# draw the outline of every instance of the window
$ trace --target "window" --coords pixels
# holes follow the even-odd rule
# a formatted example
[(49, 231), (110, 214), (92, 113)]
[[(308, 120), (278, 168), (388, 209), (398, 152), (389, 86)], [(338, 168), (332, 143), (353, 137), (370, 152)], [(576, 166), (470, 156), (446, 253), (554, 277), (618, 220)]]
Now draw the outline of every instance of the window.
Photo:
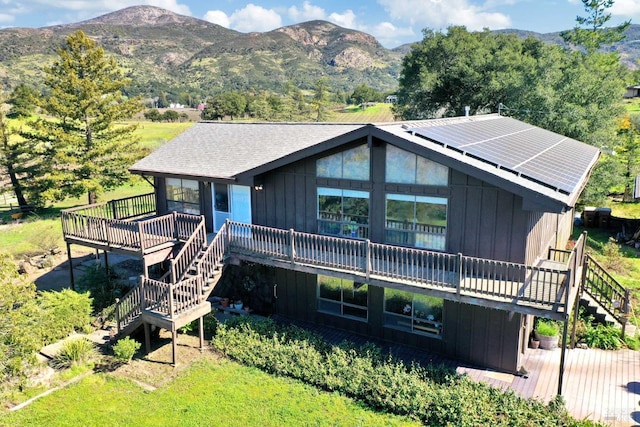
[(392, 194), (387, 194), (386, 202), (385, 242), (388, 243), (444, 251), (446, 247), (447, 203), (447, 199), (443, 198)]
[(443, 299), (426, 295), (386, 288), (384, 292), (384, 316), (385, 326), (416, 333), (441, 336), (442, 332), (442, 321)]
[(199, 186), (198, 181), (173, 178), (166, 178), (167, 208), (169, 212), (173, 211), (197, 215), (201, 214), (200, 213)]
[(370, 157), (368, 145), (361, 145), (361, 146), (319, 159), (316, 164), (317, 173), (317, 177), (330, 178), (360, 180), (369, 180), (370, 172)]
[(318, 233), (323, 234), (359, 238), (368, 238), (369, 234), (369, 192), (326, 188), (318, 188)]
[(347, 317), (363, 320), (367, 320), (368, 290), (369, 285), (344, 279), (318, 275), (318, 310), (322, 312)]
[(386, 182), (390, 183), (411, 184), (438, 186), (446, 186), (448, 183), (448, 167), (391, 145), (386, 145)]

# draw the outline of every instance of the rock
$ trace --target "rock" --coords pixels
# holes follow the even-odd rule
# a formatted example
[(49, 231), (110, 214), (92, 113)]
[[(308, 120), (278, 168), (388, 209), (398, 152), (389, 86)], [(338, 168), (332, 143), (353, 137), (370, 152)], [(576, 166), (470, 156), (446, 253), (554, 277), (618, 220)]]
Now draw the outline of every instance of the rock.
[(29, 261), (23, 261), (19, 263), (18, 272), (21, 274), (25, 274), (29, 275), (33, 273), (37, 270)]
[(62, 251), (63, 250), (59, 247), (57, 246), (50, 249), (50, 254), (53, 255), (57, 255), (61, 253)]

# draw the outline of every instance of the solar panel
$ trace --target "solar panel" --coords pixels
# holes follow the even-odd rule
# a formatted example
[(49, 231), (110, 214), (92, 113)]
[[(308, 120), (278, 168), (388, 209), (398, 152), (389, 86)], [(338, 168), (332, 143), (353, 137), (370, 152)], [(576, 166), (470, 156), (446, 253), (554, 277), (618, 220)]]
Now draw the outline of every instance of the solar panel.
[(409, 132), (467, 156), (474, 158), (566, 194), (571, 194), (581, 183), (584, 174), (597, 154), (597, 149), (580, 142), (528, 124), (514, 119), (502, 117), (496, 120), (474, 121), (442, 125), (411, 128)]

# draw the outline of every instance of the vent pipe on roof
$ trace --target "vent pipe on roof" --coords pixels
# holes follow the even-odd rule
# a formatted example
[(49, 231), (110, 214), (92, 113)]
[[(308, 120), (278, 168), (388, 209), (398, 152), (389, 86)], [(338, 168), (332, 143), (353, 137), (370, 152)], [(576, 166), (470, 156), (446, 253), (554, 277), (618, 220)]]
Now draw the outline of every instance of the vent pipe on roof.
[(464, 107), (465, 113), (465, 117), (469, 117), (470, 107), (471, 106), (466, 106)]

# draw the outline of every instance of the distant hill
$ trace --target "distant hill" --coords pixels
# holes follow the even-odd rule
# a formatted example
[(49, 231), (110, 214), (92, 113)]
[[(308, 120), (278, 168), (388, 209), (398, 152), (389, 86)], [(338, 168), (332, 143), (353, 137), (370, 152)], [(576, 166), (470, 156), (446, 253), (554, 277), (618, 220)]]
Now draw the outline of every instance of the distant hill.
[(359, 84), (365, 83), (381, 91), (394, 89), (397, 85), (397, 77), (403, 55), (385, 48), (372, 36), (322, 21), (313, 21), (286, 27), (264, 33), (240, 33), (203, 20), (180, 15), (153, 6), (135, 6), (82, 22), (36, 29), (12, 28), (0, 30), (0, 78), (5, 86), (13, 87), (22, 80), (35, 85), (41, 82), (42, 66), (56, 60), (56, 51), (64, 42), (67, 35), (80, 29), (102, 46), (130, 76), (134, 83), (131, 92), (151, 95), (155, 90), (197, 92), (205, 95), (228, 90), (280, 90), (290, 81), (302, 89), (310, 89), (320, 76), (326, 76), (334, 89), (349, 92)]
[[(240, 33), (200, 19), (180, 15), (153, 6), (134, 6), (82, 22), (36, 29), (10, 28), (0, 30), (0, 81), (8, 90), (23, 81), (36, 86), (42, 85), (42, 68), (57, 58), (56, 51), (71, 32), (81, 29), (103, 47), (132, 79), (131, 94), (154, 96), (163, 91), (174, 96), (187, 93), (200, 99), (219, 92), (233, 90), (259, 91), (263, 90), (282, 91), (289, 82), (302, 89), (312, 89), (318, 78), (326, 76), (332, 89), (349, 93), (358, 85), (364, 83), (381, 91), (396, 90), (402, 59), (411, 48), (411, 43), (387, 50), (372, 35), (340, 27), (326, 21), (313, 21), (285, 27), (262, 33)], [(625, 64), (635, 68), (640, 57), (640, 25), (632, 25), (627, 33), (627, 39), (611, 48), (619, 51)], [(551, 43), (563, 43), (558, 33), (542, 34), (518, 30), (502, 30), (523, 37), (532, 36)]]

